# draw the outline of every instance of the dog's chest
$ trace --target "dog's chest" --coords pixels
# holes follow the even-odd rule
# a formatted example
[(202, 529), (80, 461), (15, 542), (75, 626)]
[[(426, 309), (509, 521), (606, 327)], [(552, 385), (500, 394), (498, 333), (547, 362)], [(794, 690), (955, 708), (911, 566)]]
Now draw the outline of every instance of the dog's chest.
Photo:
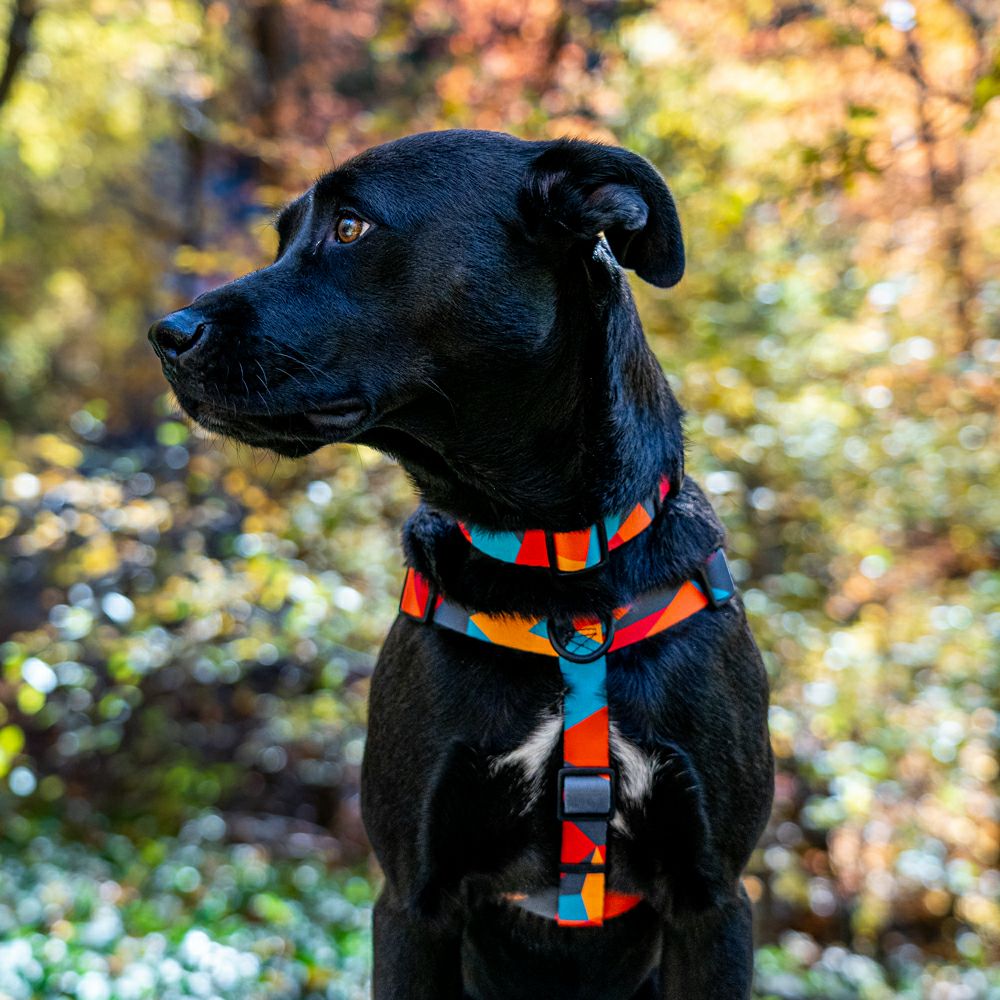
[[(522, 814), (529, 812), (537, 805), (544, 792), (553, 757), (561, 753), (563, 722), (562, 713), (548, 712), (543, 714), (528, 736), (512, 749), (490, 758), (490, 770), (494, 775), (513, 774), (517, 776), (521, 800), (512, 804), (513, 810)], [(608, 733), (611, 764), (617, 775), (617, 809), (611, 825), (621, 834), (628, 835), (626, 815), (629, 810), (641, 809), (651, 794), (655, 778), (661, 763), (657, 756), (646, 752), (624, 736), (615, 722), (611, 720)]]

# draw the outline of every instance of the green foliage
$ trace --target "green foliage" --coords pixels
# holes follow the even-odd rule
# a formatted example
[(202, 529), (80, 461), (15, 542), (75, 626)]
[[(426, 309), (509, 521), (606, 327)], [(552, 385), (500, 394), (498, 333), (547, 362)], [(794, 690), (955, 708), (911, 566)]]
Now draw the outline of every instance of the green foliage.
[(395, 532), (414, 501), (400, 472), (375, 454), (333, 448), (296, 465), (209, 442), (172, 412), (142, 330), (156, 314), (264, 261), (275, 243), (265, 217), (337, 158), (405, 132), (455, 125), (506, 129), (531, 138), (575, 133), (623, 143), (651, 158), (668, 177), (682, 211), (690, 260), (684, 283), (667, 293), (635, 286), (649, 338), (689, 413), (689, 471), (704, 484), (728, 527), (734, 567), (773, 682), (772, 734), (778, 765), (775, 817), (745, 881), (757, 911), (760, 997), (996, 999), (1000, 929), (996, 777), (1000, 521), (998, 177), (997, 26), (986, 5), (835, 0), (825, 5), (688, 1), (619, 5), (386, 0), (377, 14), (364, 4), (61, 0), (41, 6), (0, 118), (0, 572), (0, 858), (0, 996), (356, 996), (362, 987), (369, 879), (356, 798), (368, 670), (393, 613), (402, 568)]
[[(32, 997), (76, 997), (82, 1000), (167, 1000), (211, 996), (230, 1000), (304, 998), (311, 1000), (358, 1000), (365, 996), (371, 893), (367, 880), (357, 875), (331, 876), (325, 866), (310, 858), (308, 839), (282, 858), (255, 844), (220, 845), (227, 823), (215, 812), (206, 812), (188, 821), (178, 838), (164, 838), (141, 847), (122, 836), (108, 838), (102, 849), (67, 843), (23, 822), (10, 824), (15, 843), (4, 843), (0, 864), (0, 995), (11, 1000), (28, 1000)], [(17, 843), (27, 833), (31, 841)]]
[[(4, 703), (0, 733), (0, 772), (5, 774), (26, 750), (38, 771), (50, 772), (38, 788), (44, 799), (63, 800), (76, 773), (94, 754), (111, 756), (104, 766), (112, 797), (101, 806), (146, 828), (173, 828), (193, 811), (215, 803), (241, 778), (243, 766), (257, 762), (264, 774), (282, 772), (284, 782), (339, 788), (344, 767), (356, 769), (362, 732), (364, 687), (374, 651), (394, 612), (401, 566), (385, 524), (400, 520), (409, 496), (396, 469), (377, 457), (353, 454), (315, 481), (304, 467), (275, 468), (268, 485), (283, 487), (281, 504), (221, 452), (188, 454), (186, 426), (168, 419), (157, 428), (158, 445), (136, 453), (76, 447), (50, 434), (20, 441), (19, 458), (6, 457), (2, 511), (9, 579), (19, 587), (10, 615), (45, 607), (45, 619), (0, 646)], [(36, 772), (21, 763), (22, 782), (34, 785)], [(89, 811), (96, 801), (89, 790), (79, 808)]]

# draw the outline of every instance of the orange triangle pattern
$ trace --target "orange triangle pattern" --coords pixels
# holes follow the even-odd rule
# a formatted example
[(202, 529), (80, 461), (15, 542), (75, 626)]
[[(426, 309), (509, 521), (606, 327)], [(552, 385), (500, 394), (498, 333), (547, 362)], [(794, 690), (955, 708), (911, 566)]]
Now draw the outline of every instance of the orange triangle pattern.
[(664, 630), (677, 622), (689, 617), (706, 606), (708, 602), (704, 594), (692, 582), (687, 581), (680, 589), (674, 599), (662, 613), (654, 625), (647, 634), (653, 634)]
[(554, 537), (556, 554), (557, 568), (563, 572), (585, 568), (591, 537), (591, 528), (578, 531), (556, 533)]
[(605, 874), (601, 872), (596, 872), (585, 875), (583, 888), (581, 894), (590, 924), (599, 925), (603, 924), (605, 891)]
[(608, 546), (609, 550), (613, 550), (641, 533), (652, 522), (652, 517), (643, 506), (639, 504), (629, 515), (609, 541)]
[(403, 612), (419, 619), (423, 616), (430, 591), (428, 580), (410, 568), (407, 572), (404, 585), (404, 589), (400, 607)]

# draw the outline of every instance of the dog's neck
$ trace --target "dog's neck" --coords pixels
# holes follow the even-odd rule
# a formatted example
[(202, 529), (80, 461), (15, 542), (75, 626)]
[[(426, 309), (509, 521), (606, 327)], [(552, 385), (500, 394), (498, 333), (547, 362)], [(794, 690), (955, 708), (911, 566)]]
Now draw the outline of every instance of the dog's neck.
[(530, 528), (573, 531), (610, 514), (623, 512), (652, 493), (664, 473), (678, 487), (683, 474), (682, 413), (645, 338), (625, 276), (615, 267), (598, 276), (604, 287), (560, 304), (552, 342), (559, 346), (544, 361), (498, 373), (489, 385), (477, 385), (467, 407), (473, 415), (454, 438), (455, 413), (442, 402), (437, 419), (426, 419), (417, 427), (408, 420), (371, 433), (365, 441), (399, 459), (428, 505), (489, 530), (519, 530)]

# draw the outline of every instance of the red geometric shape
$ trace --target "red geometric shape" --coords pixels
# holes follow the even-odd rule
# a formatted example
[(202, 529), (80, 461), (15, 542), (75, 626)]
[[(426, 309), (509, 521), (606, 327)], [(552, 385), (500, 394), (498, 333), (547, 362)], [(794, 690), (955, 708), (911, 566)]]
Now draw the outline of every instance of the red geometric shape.
[(514, 564), (539, 567), (547, 567), (549, 563), (544, 531), (537, 529), (527, 529), (525, 533), (516, 559)]
[(423, 616), (429, 596), (429, 586), (426, 578), (409, 568), (406, 576), (403, 595), (400, 607), (403, 612), (418, 618)]
[(658, 610), (627, 626), (616, 629), (611, 651), (623, 648), (652, 634), (653, 627), (656, 623), (661, 612)]
[(608, 710), (606, 706), (565, 730), (563, 744), (563, 756), (566, 764), (581, 767), (609, 767), (608, 733)]
[(572, 864), (578, 864), (588, 861), (594, 853), (596, 845), (581, 831), (577, 825), (569, 821), (564, 821), (562, 825), (562, 838), (560, 854), (561, 863)]
[(603, 917), (609, 919), (618, 916), (632, 909), (642, 901), (643, 897), (638, 895), (623, 893), (612, 890), (608, 890), (605, 895)]

